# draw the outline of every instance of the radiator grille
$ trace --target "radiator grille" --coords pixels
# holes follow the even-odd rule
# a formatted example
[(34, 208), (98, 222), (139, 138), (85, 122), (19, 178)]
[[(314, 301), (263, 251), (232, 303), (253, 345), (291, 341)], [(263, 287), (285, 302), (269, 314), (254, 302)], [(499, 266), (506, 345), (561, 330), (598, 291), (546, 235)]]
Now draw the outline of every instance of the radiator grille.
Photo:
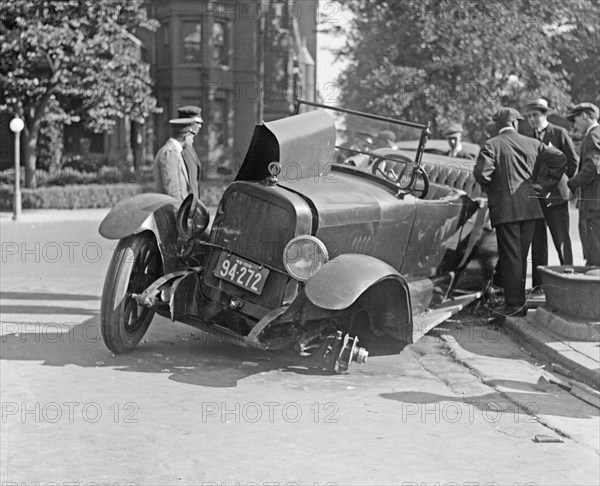
[[(285, 271), (283, 263), (283, 250), (288, 241), (294, 237), (296, 218), (294, 213), (267, 200), (238, 191), (229, 191), (222, 203), (211, 237), (211, 242), (246, 259), (258, 264), (272, 267), (263, 290), (260, 295), (253, 294), (246, 290), (216, 277), (213, 274), (222, 250), (213, 247), (208, 258), (204, 276), (205, 282), (211, 287), (220, 289), (228, 295), (238, 297), (268, 311), (281, 305), (286, 284), (290, 278)], [(282, 273), (273, 269), (280, 269)]]
[(266, 264), (284, 270), (282, 258), (284, 248), (288, 241), (293, 238), (295, 231), (291, 215), (284, 209), (269, 202), (247, 194), (236, 191), (230, 194), (224, 205), (223, 216), (216, 234), (214, 242), (239, 255), (259, 263)]

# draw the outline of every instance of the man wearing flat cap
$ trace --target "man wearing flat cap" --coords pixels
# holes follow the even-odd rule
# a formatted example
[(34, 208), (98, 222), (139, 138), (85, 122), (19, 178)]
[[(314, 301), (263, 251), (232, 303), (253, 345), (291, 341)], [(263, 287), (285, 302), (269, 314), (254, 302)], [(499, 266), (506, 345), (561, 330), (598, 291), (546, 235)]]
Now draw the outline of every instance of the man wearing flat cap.
[(582, 103), (575, 106), (566, 117), (575, 124), (575, 128), (584, 135), (582, 146), (579, 172), (566, 183), (571, 190), (581, 189), (581, 200), (579, 210), (580, 222), (584, 224), (585, 231), (581, 238), (588, 266), (600, 266), (600, 129), (598, 121), (600, 113), (598, 107), (591, 103)]
[[(192, 138), (192, 143), (185, 145), (182, 153), (184, 161), (188, 170), (191, 192), (193, 193), (199, 198), (201, 175), (201, 164), (198, 155), (194, 148)], [(196, 128), (196, 136), (200, 131), (203, 121), (201, 114), (202, 111), (200, 107), (189, 105), (178, 108), (178, 117), (183, 118), (191, 118), (195, 119), (197, 123)]]
[[(557, 148), (567, 157), (567, 163), (561, 176), (557, 183), (553, 168), (548, 167), (544, 164), (538, 164), (534, 169), (533, 179), (543, 193), (543, 197), (539, 198), (545, 218), (536, 221), (532, 244), (532, 263), (533, 273), (532, 284), (534, 293), (543, 293), (541, 273), (537, 266), (548, 265), (547, 227), (549, 229), (561, 264), (573, 265), (573, 259), (572, 248), (569, 233), (569, 208), (568, 204), (570, 193), (566, 180), (574, 175), (577, 169), (579, 158), (575, 151), (571, 137), (565, 129), (548, 122), (547, 116), (550, 110), (547, 100), (540, 98), (526, 101), (524, 107), (525, 114), (533, 131), (531, 136), (550, 146)], [(547, 177), (548, 172), (552, 173), (551, 177)]]
[(160, 148), (155, 157), (154, 162), (154, 169), (158, 192), (172, 196), (180, 202), (191, 192), (190, 178), (187, 167), (183, 158), (182, 153), (186, 145), (191, 144), (197, 128), (197, 121), (193, 118), (178, 118), (169, 121), (171, 136), (164, 145)]
[(457, 158), (468, 159), (474, 159), (474, 155), (467, 152), (463, 150), (462, 143), (462, 139), (463, 129), (462, 125), (458, 124), (451, 124), (443, 131), (443, 135), (447, 140), (448, 144), (450, 148), (444, 155)]
[(494, 311), (499, 315), (526, 315), (527, 311), (525, 288), (527, 257), (532, 240), (536, 220), (543, 218), (543, 213), (532, 178), (535, 165), (542, 162), (551, 167), (565, 166), (566, 158), (562, 152), (535, 139), (521, 135), (517, 132), (519, 120), (524, 119), (516, 109), (508, 107), (502, 107), (492, 116), (498, 130), (498, 135), (486, 141), (478, 157), (474, 170), (474, 176), (488, 196), (488, 202), (491, 224), (496, 230), (499, 257), (498, 266), (501, 274), (505, 297), (505, 304)]

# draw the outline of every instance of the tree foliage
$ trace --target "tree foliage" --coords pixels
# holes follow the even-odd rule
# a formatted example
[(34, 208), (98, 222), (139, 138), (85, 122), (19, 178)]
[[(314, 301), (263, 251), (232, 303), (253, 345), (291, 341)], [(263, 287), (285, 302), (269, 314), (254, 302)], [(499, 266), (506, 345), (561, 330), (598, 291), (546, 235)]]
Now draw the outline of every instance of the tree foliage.
[(598, 86), (598, 19), (600, 15), (600, 6), (596, 0), (496, 0), (492, 2), (444, 0), (395, 1), (343, 0), (343, 4), (352, 14), (353, 19), (346, 47), (338, 54), (350, 61), (340, 80), (344, 103), (355, 108), (371, 110), (424, 122), (434, 121), (434, 131), (449, 122), (463, 122), (473, 141), (478, 141), (485, 137), (485, 119), (500, 105), (520, 107), (525, 98), (544, 96), (557, 111), (564, 111), (574, 101), (585, 101), (579, 96), (585, 86), (591, 95)]
[(127, 115), (136, 120), (143, 120), (156, 110), (156, 101), (152, 94), (152, 83), (148, 65), (137, 58), (136, 40), (132, 34), (139, 28), (156, 29), (157, 22), (149, 20), (141, 6), (142, 0), (12, 0), (0, 3), (0, 109), (9, 111), (22, 117), (25, 123), (24, 136), (25, 140), (26, 180), (28, 186), (35, 186), (35, 149), (41, 125), (51, 106), (54, 120), (59, 113), (65, 121), (81, 119), (90, 130), (109, 131), (115, 126), (116, 119)]

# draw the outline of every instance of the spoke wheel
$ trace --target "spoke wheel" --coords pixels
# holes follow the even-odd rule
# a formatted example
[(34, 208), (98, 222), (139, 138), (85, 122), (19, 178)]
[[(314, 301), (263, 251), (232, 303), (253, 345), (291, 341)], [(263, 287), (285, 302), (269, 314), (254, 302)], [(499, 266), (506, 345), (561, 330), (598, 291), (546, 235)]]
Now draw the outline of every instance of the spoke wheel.
[(131, 295), (141, 293), (162, 274), (162, 262), (154, 236), (150, 233), (140, 233), (120, 240), (110, 263), (103, 290), (101, 305), (101, 330), (104, 342), (109, 349), (115, 353), (124, 353), (134, 348), (140, 341), (146, 332), (155, 313), (154, 309), (139, 305)]

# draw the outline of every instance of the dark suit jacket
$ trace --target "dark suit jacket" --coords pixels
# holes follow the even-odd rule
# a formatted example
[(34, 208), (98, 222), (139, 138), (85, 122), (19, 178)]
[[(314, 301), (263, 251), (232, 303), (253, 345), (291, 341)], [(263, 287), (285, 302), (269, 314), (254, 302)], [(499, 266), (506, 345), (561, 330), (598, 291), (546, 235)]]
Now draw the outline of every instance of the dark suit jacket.
[(580, 213), (583, 218), (595, 218), (600, 217), (600, 126), (596, 126), (585, 136), (582, 146), (580, 170), (577, 175), (571, 178), (568, 182), (568, 186), (572, 189), (581, 188), (581, 198)]
[(183, 158), (188, 171), (190, 188), (191, 192), (195, 194), (199, 198), (200, 181), (201, 173), (201, 165), (197, 154), (193, 146), (185, 145), (183, 152)]
[(544, 164), (537, 164), (534, 168), (533, 180), (544, 188), (544, 197), (541, 201), (548, 206), (555, 206), (559, 204), (566, 204), (570, 196), (570, 192), (567, 184), (567, 180), (574, 175), (577, 169), (579, 158), (576, 152), (571, 138), (565, 129), (556, 125), (549, 123), (544, 133), (542, 142), (558, 149), (566, 156), (566, 163), (559, 167), (549, 167)]
[(500, 224), (542, 218), (543, 214), (537, 195), (533, 187), (532, 176), (535, 164), (542, 162), (549, 166), (553, 166), (565, 163), (566, 159), (565, 155), (557, 149), (547, 146), (535, 139), (519, 134), (513, 130), (503, 132), (487, 141), (479, 154), (474, 170), (474, 175), (477, 181), (488, 195), (488, 203), (491, 222), (494, 227)]

